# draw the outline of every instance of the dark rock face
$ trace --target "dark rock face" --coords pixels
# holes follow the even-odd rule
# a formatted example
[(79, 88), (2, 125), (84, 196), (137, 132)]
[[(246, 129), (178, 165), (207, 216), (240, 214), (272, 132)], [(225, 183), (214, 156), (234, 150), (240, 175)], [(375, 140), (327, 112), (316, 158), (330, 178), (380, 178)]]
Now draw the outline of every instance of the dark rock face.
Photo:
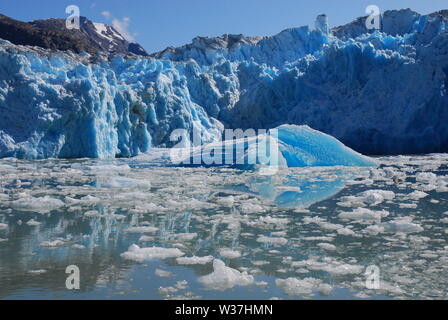
[(3, 15), (0, 15), (0, 38), (7, 40), (18, 45), (24, 45), (37, 46), (50, 49), (67, 51), (69, 50), (77, 53), (86, 52), (92, 53), (96, 51), (95, 47), (78, 39), (72, 35), (70, 33), (56, 30), (49, 30), (41, 29), (31, 24), (12, 19)]
[(38, 20), (28, 23), (15, 20), (0, 14), (0, 38), (7, 40), (18, 45), (27, 45), (36, 46), (48, 49), (66, 51), (72, 51), (76, 53), (87, 52), (92, 54), (100, 52), (106, 52), (122, 54), (128, 54), (130, 53), (142, 56), (147, 56), (148, 54), (141, 46), (135, 43), (130, 43), (117, 31), (113, 27), (103, 24), (95, 23), (84, 17), (80, 17), (80, 29), (67, 30), (65, 19), (54, 19)]
[(137, 43), (129, 43), (128, 48), (128, 52), (131, 53), (138, 55), (144, 56), (148, 56), (148, 54), (144, 48), (140, 45)]

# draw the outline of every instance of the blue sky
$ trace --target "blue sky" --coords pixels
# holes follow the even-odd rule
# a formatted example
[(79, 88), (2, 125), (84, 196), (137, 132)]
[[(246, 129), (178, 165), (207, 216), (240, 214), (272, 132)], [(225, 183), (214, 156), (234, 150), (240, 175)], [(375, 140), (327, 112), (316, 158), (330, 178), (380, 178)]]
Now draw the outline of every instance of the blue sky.
[(158, 51), (170, 46), (177, 46), (190, 42), (195, 36), (217, 36), (226, 33), (241, 33), (252, 36), (273, 35), (288, 27), (307, 25), (312, 25), (316, 16), (321, 13), (328, 14), (331, 27), (347, 23), (360, 16), (365, 15), (365, 8), (369, 5), (375, 4), (383, 11), (391, 9), (411, 8), (421, 13), (427, 13), (448, 8), (448, 0), (433, 0), (429, 1), (415, 0), (340, 0), (336, 1), (328, 0), (37, 0), (1, 0), (0, 5), (0, 12), (13, 18), (25, 21), (53, 17), (66, 17), (65, 9), (68, 5), (75, 4), (80, 7), (81, 14), (95, 21), (113, 24), (141, 44), (150, 52)]

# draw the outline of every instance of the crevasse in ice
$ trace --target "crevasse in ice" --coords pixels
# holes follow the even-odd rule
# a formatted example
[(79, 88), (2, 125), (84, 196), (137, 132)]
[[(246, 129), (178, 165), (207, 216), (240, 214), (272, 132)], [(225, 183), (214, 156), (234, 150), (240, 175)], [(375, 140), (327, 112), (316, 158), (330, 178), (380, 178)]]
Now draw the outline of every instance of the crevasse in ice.
[(151, 58), (77, 55), (12, 45), (6, 41), (0, 41), (0, 157), (39, 158), (61, 158), (86, 157), (99, 158), (130, 157), (157, 147), (171, 147), (178, 142), (169, 140), (173, 129), (202, 130), (204, 143), (218, 140), (223, 128), (274, 128), (283, 124), (308, 125), (312, 128), (333, 136), (358, 152), (373, 154), (446, 152), (448, 148), (448, 103), (446, 89), (448, 82), (448, 13), (444, 11), (429, 15), (421, 15), (410, 10), (388, 11), (383, 16), (381, 31), (366, 31), (364, 17), (326, 33), (306, 27), (288, 29), (272, 37), (246, 38), (239, 36), (225, 36), (221, 38), (197, 38), (187, 46), (163, 51)]

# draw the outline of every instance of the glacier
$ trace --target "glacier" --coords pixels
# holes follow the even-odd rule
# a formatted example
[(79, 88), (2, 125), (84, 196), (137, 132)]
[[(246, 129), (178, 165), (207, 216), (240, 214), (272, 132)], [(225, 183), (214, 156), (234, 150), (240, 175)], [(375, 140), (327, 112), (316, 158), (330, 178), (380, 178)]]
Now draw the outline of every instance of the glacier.
[(227, 35), (217, 38), (198, 37), (190, 44), (177, 48), (169, 48), (150, 57), (130, 57), (102, 54), (95, 55), (45, 50), (40, 48), (15, 45), (0, 39), (0, 156), (32, 159), (53, 158), (101, 158), (132, 157), (156, 148), (168, 148), (178, 144), (169, 137), (175, 129), (199, 130), (203, 133), (201, 143), (219, 141), (224, 128), (271, 129), (285, 124), (306, 125), (334, 137), (352, 149), (365, 154), (410, 154), (448, 151), (448, 101), (446, 89), (448, 82), (448, 10), (423, 16), (408, 9), (385, 12), (382, 17), (382, 30), (368, 31), (364, 25), (365, 17), (343, 26), (327, 30), (325, 18), (316, 30), (306, 26), (288, 29), (270, 37), (249, 38), (239, 35)]

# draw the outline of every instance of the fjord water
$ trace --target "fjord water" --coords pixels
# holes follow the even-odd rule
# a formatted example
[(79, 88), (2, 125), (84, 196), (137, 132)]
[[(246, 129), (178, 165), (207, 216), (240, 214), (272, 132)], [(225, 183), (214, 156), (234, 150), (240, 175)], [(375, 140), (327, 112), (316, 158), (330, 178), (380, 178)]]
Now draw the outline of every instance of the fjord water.
[[(379, 167), (340, 167), (282, 168), (273, 176), (263, 176), (255, 171), (244, 171), (228, 168), (191, 168), (167, 167), (148, 157), (117, 160), (52, 160), (32, 161), (5, 159), (0, 161), (0, 299), (271, 299), (374, 299), (378, 298), (447, 299), (448, 263), (448, 155), (435, 154), (424, 156), (379, 157)], [(74, 264), (80, 268), (80, 290), (66, 290), (66, 267)], [(366, 288), (366, 268), (376, 265), (380, 271), (380, 288), (376, 290)]]

